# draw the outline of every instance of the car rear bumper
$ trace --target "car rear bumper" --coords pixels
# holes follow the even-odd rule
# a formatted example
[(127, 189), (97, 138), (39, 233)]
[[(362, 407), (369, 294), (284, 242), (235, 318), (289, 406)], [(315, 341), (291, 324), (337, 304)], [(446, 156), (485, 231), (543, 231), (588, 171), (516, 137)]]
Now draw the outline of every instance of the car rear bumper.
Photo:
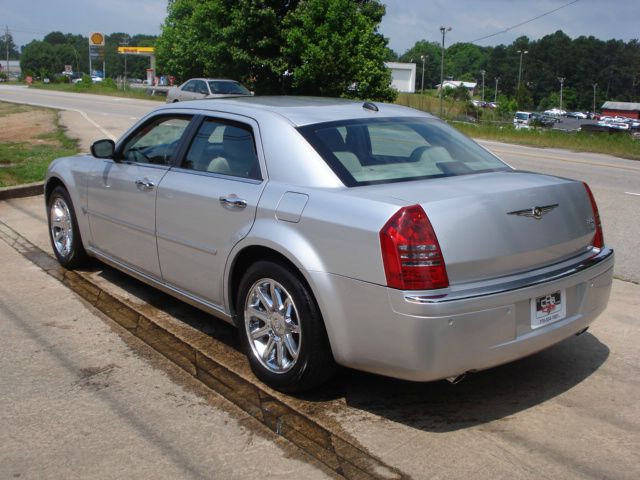
[[(325, 273), (309, 272), (315, 287), (336, 361), (345, 366), (384, 375), (415, 381), (427, 381), (456, 376), (471, 371), (485, 369), (521, 358), (546, 348), (584, 329), (606, 308), (612, 284), (614, 252), (604, 248), (597, 256), (562, 269), (529, 277), (529, 283), (523, 280), (498, 283), (482, 288), (472, 288), (434, 297), (427, 292), (405, 292)], [(531, 303), (533, 299), (560, 290), (565, 292), (566, 317), (536, 329), (531, 326)]]

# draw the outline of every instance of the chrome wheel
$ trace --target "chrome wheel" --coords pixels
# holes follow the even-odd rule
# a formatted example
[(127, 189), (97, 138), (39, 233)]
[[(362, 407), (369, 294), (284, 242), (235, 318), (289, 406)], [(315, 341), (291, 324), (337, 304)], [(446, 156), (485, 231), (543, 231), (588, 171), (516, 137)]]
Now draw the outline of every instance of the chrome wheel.
[(278, 374), (286, 373), (294, 367), (299, 356), (301, 343), (301, 328), (297, 308), (289, 292), (279, 283), (272, 279), (263, 278), (252, 284), (246, 299), (244, 311), (244, 324), (251, 349), (254, 356), (260, 364), (271, 372)]
[(54, 247), (59, 255), (63, 257), (68, 257), (72, 251), (73, 245), (73, 224), (70, 209), (65, 201), (62, 197), (58, 197), (51, 203), (50, 214), (50, 229)]

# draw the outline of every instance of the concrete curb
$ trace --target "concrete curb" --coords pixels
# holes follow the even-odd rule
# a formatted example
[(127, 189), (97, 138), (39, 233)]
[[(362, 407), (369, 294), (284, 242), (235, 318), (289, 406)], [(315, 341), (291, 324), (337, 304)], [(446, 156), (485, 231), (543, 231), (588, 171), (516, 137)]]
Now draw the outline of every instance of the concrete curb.
[(18, 186), (4, 187), (0, 187), (0, 201), (9, 199), (26, 197), (31, 196), (36, 196), (44, 193), (44, 182), (36, 182)]
[(242, 356), (230, 346), (176, 319), (165, 312), (149, 304), (137, 306), (108, 292), (93, 279), (90, 272), (72, 271), (62, 268), (54, 258), (0, 220), (0, 239), (50, 275), (59, 280), (92, 305), (130, 332), (145, 342), (210, 388), (236, 405), (272, 430), (327, 466), (337, 474), (349, 479), (408, 479), (406, 475), (370, 454), (341, 434), (307, 416), (295, 405), (296, 399), (272, 390), (259, 382), (250, 374)]

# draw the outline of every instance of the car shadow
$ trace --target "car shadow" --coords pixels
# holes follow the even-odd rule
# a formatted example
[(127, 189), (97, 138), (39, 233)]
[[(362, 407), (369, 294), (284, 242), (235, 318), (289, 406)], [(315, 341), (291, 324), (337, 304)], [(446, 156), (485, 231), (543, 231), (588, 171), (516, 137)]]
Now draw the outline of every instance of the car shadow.
[(84, 271), (95, 274), (131, 295), (156, 308), (174, 317), (193, 328), (216, 339), (240, 352), (241, 348), (236, 328), (228, 323), (169, 295), (97, 260), (95, 260), (92, 266)]
[(371, 413), (377, 416), (421, 430), (438, 433), (449, 432), (505, 418), (551, 399), (568, 391), (586, 379), (600, 368), (609, 356), (610, 349), (589, 332), (578, 337), (574, 336), (547, 349), (518, 361), (469, 375), (461, 382), (455, 385), (445, 381), (417, 383), (393, 379), (346, 369), (333, 381), (329, 390), (301, 397), (308, 401), (320, 402), (343, 397), (349, 407)]
[[(547, 349), (518, 361), (469, 375), (461, 382), (454, 385), (445, 381), (425, 382), (420, 383), (404, 381), (344, 368), (340, 369), (334, 379), (316, 392), (295, 395), (296, 400), (307, 404), (308, 409), (318, 412), (324, 410), (333, 411), (337, 404), (345, 403), (348, 407), (417, 429), (432, 432), (449, 432), (502, 419), (545, 402), (572, 389), (597, 371), (609, 357), (610, 349), (589, 332), (579, 336), (573, 336)], [(129, 293), (241, 353), (241, 349), (236, 329), (225, 321), (218, 319), (110, 267), (97, 262), (88, 270)]]

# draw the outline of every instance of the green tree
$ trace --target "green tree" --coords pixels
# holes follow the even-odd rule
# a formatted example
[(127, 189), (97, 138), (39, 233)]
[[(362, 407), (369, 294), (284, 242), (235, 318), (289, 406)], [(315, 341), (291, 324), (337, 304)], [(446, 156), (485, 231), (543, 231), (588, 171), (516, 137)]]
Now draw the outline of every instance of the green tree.
[(308, 0), (301, 3), (285, 20), (286, 42), (282, 50), (291, 76), (291, 86), (296, 93), (387, 100), (395, 100), (396, 92), (390, 87), (391, 73), (384, 65), (386, 41), (377, 31), (381, 10), (372, 8), (373, 2), (355, 2), (351, 0)]
[[(287, 93), (301, 93), (327, 95), (360, 95), (372, 98), (391, 98), (390, 75), (382, 64), (388, 54), (384, 38), (376, 32), (385, 8), (374, 0), (330, 0), (322, 2), (315, 0), (172, 0), (169, 4), (167, 17), (156, 45), (159, 68), (166, 73), (170, 73), (182, 80), (195, 76), (228, 77), (243, 81), (260, 94)], [(330, 42), (338, 42), (334, 47)]]
[(57, 72), (61, 72), (63, 63), (58, 58), (54, 46), (46, 42), (33, 40), (23, 48), (20, 60), (20, 64), (23, 74), (34, 74), (43, 77), (50, 77)]
[(10, 60), (17, 60), (19, 57), (19, 53), (13, 39), (12, 35), (5, 32), (0, 38), (0, 59), (6, 60), (7, 46), (8, 43), (9, 57)]

